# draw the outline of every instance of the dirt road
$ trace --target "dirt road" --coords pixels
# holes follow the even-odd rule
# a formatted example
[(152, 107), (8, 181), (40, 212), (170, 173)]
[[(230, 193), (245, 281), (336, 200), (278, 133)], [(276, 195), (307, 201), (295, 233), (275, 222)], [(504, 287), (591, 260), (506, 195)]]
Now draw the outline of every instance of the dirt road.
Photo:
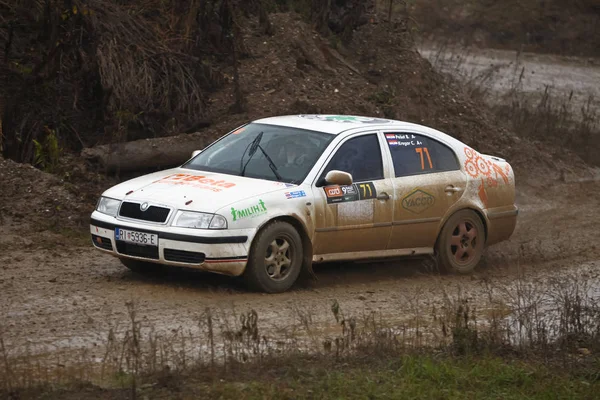
[(315, 328), (326, 334), (335, 323), (330, 307), (335, 298), (345, 314), (358, 316), (373, 310), (391, 321), (401, 321), (442, 306), (446, 295), (461, 292), (476, 304), (486, 298), (490, 287), (509, 287), (518, 278), (543, 288), (557, 281), (564, 281), (573, 277), (593, 282), (597, 291), (600, 280), (600, 219), (599, 212), (600, 181), (520, 188), (517, 201), (521, 212), (516, 232), (511, 240), (489, 248), (482, 264), (472, 276), (443, 276), (428, 272), (422, 260), (395, 261), (382, 264), (348, 264), (326, 265), (316, 268), (318, 281), (303, 285), (283, 294), (275, 295), (249, 293), (235, 280), (215, 275), (176, 271), (164, 276), (146, 277), (135, 274), (124, 268), (117, 259), (100, 253), (87, 246), (75, 246), (71, 243), (55, 243), (56, 236), (42, 232), (39, 237), (19, 235), (24, 230), (23, 225), (10, 220), (1, 226), (0, 332), (11, 355), (83, 348), (99, 348), (105, 343), (110, 328), (118, 332), (129, 324), (125, 303), (133, 300), (143, 327), (165, 332), (181, 328), (193, 330), (206, 307), (212, 307), (226, 314), (254, 309), (259, 314), (259, 326), (273, 338), (300, 326), (300, 315), (310, 315)]
[(521, 53), (507, 50), (455, 48), (429, 44), (421, 47), (418, 51), (439, 70), (452, 75), (460, 80), (483, 84), (487, 88), (491, 89), (491, 101), (500, 101), (501, 96), (514, 89), (529, 95), (540, 96), (548, 86), (552, 94), (566, 101), (571, 97), (570, 103), (575, 111), (588, 102), (597, 110), (600, 109), (600, 60), (530, 53)]

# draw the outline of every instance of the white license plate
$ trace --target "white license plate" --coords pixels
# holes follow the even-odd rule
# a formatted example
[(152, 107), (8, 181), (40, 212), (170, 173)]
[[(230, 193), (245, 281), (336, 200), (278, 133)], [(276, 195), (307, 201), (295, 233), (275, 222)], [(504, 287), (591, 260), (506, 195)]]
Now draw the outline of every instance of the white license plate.
[(158, 234), (153, 234), (127, 230), (119, 228), (115, 228), (115, 240), (123, 241), (142, 245), (153, 246), (158, 246)]

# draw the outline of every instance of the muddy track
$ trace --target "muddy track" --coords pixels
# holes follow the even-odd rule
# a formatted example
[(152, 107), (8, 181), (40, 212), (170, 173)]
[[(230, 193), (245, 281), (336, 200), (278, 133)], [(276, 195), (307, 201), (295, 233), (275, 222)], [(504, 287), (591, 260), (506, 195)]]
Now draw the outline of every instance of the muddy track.
[(0, 331), (8, 348), (15, 354), (24, 351), (49, 351), (101, 346), (111, 328), (118, 330), (128, 325), (125, 302), (133, 301), (144, 326), (166, 331), (179, 328), (197, 326), (199, 315), (209, 306), (227, 313), (257, 310), (260, 324), (272, 334), (297, 326), (299, 313), (310, 312), (314, 325), (325, 332), (334, 321), (329, 307), (335, 298), (346, 315), (361, 315), (372, 310), (393, 321), (418, 313), (425, 313), (441, 305), (444, 294), (459, 289), (475, 302), (486, 296), (486, 285), (507, 286), (519, 276), (529, 282), (545, 282), (581, 275), (597, 279), (600, 274), (600, 225), (599, 208), (600, 182), (557, 184), (550, 187), (520, 188), (517, 201), (521, 211), (517, 228), (512, 239), (487, 249), (483, 262), (474, 274), (466, 276), (441, 275), (428, 271), (429, 264), (421, 259), (395, 261), (384, 263), (355, 263), (323, 265), (316, 268), (318, 280), (297, 286), (287, 293), (274, 295), (247, 292), (239, 281), (226, 277), (189, 271), (170, 270), (167, 274), (149, 277), (135, 274), (124, 268), (117, 259), (100, 253), (87, 246), (74, 246), (70, 243), (56, 244), (43, 240), (39, 244), (10, 233), (18, 230), (18, 224), (10, 221), (1, 227), (3, 240), (0, 258)]
[(600, 87), (597, 83), (600, 79), (599, 60), (594, 58), (585, 59), (581, 58), (518, 52), (505, 50), (456, 48), (428, 44), (419, 49), (420, 54), (431, 62), (441, 72), (448, 73), (461, 81), (484, 85), (491, 91), (489, 98), (492, 102), (503, 102), (502, 97), (512, 91), (516, 90), (531, 96), (540, 97), (548, 90), (562, 100), (568, 100), (576, 111), (581, 107), (587, 105), (596, 110), (600, 108)]

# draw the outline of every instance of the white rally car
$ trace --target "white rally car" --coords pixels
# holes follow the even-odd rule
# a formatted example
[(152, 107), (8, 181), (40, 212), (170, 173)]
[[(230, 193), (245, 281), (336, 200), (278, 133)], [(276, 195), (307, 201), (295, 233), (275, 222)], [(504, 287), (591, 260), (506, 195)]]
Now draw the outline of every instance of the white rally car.
[(260, 119), (234, 130), (201, 151), (195, 151), (191, 159), (180, 167), (146, 175), (118, 184), (103, 193), (91, 218), (92, 243), (99, 249), (117, 256), (130, 269), (142, 272), (153, 263), (200, 269), (233, 276), (243, 275), (250, 287), (267, 292), (282, 292), (291, 287), (303, 269), (310, 270), (313, 263), (338, 260), (379, 259), (409, 255), (435, 255), (442, 269), (463, 273), (471, 271), (479, 261), (484, 247), (509, 238), (515, 227), (518, 211), (515, 205), (515, 183), (513, 171), (505, 160), (481, 154), (463, 143), (439, 131), (419, 125), (378, 118), (326, 115), (297, 115)]

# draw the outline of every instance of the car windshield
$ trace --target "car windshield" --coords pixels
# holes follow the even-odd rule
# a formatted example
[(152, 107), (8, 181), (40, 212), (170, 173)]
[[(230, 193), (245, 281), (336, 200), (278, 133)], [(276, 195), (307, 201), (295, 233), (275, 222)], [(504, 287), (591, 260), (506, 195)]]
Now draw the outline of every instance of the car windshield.
[(301, 183), (305, 178), (334, 136), (329, 134), (290, 127), (251, 123), (230, 133), (182, 166), (184, 168), (235, 175), (296, 184)]

